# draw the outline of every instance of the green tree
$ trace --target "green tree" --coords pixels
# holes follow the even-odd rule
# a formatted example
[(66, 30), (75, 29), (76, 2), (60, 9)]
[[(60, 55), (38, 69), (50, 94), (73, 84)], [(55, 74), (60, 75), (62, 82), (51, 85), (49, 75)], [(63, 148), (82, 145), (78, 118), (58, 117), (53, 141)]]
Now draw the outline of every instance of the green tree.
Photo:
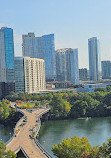
[(62, 117), (62, 118), (67, 116), (70, 111), (70, 105), (68, 101), (64, 101), (64, 99), (62, 99), (62, 96), (64, 96), (59, 93), (55, 93), (57, 94), (53, 94), (53, 96), (52, 100), (49, 105), (51, 106), (51, 113), (55, 116), (53, 117), (58, 118)]
[(0, 141), (0, 158), (16, 158), (17, 156), (15, 153), (10, 150), (6, 152), (6, 146), (4, 142)]
[(111, 85), (108, 85), (106, 88), (107, 93), (108, 92), (111, 92)]
[(88, 105), (86, 101), (78, 100), (75, 102), (74, 102), (71, 108), (70, 115), (72, 118), (76, 118), (85, 116), (86, 112), (86, 107), (87, 109)]
[(76, 136), (69, 138), (63, 140), (62, 143), (57, 144), (59, 145), (54, 145), (52, 146), (52, 150), (55, 156), (57, 156), (59, 158), (89, 158), (87, 157), (91, 158), (95, 158), (93, 157), (97, 158), (98, 152), (99, 151), (97, 147), (92, 147), (89, 143), (88, 139), (85, 137), (80, 138)]

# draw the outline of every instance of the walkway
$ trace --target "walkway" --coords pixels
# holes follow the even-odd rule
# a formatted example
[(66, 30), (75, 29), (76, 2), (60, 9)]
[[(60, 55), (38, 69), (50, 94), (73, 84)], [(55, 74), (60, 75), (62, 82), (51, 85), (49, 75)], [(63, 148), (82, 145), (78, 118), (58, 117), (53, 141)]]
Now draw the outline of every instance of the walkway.
[(34, 141), (34, 139), (31, 139), (29, 135), (31, 134), (31, 129), (37, 124), (36, 121), (37, 119), (38, 121), (39, 114), (43, 115), (43, 114), (48, 112), (49, 110), (50, 109), (46, 109), (42, 108), (44, 109), (38, 109), (38, 110), (31, 113), (24, 109), (21, 109), (21, 110), (25, 115), (27, 117), (27, 121), (25, 125), (19, 128), (19, 131), (16, 137), (13, 138), (11, 142), (7, 144), (7, 150), (10, 150), (15, 151), (17, 148), (22, 147), (30, 158), (46, 158), (46, 156), (37, 146)]

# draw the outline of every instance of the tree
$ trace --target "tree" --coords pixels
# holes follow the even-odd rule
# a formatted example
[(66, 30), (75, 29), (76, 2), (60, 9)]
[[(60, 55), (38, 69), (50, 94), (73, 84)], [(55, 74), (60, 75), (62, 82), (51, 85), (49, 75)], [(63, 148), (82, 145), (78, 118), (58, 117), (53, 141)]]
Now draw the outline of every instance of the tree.
[(53, 117), (58, 118), (62, 117), (63, 118), (67, 116), (70, 111), (70, 103), (67, 101), (65, 99), (65, 102), (63, 98), (62, 100), (62, 96), (64, 96), (59, 93), (56, 94), (54, 94), (52, 100), (49, 105), (51, 106), (51, 113), (55, 116)]
[(111, 92), (111, 85), (108, 85), (106, 88), (107, 93), (108, 92)]
[(87, 157), (91, 158), (95, 158), (93, 157), (97, 158), (98, 152), (99, 151), (97, 147), (92, 147), (89, 143), (88, 139), (85, 137), (80, 138), (76, 136), (69, 138), (63, 140), (62, 143), (57, 144), (59, 145), (54, 145), (52, 146), (52, 150), (55, 156), (57, 156), (59, 158), (89, 158)]
[(94, 92), (100, 91), (105, 92), (107, 90), (104, 88), (95, 88)]
[(4, 142), (0, 141), (0, 158), (16, 158), (17, 156), (15, 153), (10, 150), (6, 152), (6, 146)]
[(85, 116), (86, 112), (86, 109), (88, 105), (86, 101), (78, 100), (75, 102), (74, 102), (71, 108), (70, 115), (72, 118), (76, 118)]

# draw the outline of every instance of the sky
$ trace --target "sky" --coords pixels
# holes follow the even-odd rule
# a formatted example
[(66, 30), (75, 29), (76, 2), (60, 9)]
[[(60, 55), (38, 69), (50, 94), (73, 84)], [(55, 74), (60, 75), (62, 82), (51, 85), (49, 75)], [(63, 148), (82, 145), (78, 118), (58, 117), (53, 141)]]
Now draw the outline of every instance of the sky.
[(54, 33), (55, 35), (55, 49), (66, 48), (78, 48), (79, 62), (79, 68), (89, 67), (88, 58), (88, 38), (94, 37), (98, 38), (100, 42), (101, 54), (101, 60), (111, 60), (111, 0), (0, 0), (0, 27), (4, 26), (13, 28), (14, 34), (15, 56), (22, 56), (22, 34), (26, 34), (29, 32), (34, 32), (37, 37), (47, 34)]

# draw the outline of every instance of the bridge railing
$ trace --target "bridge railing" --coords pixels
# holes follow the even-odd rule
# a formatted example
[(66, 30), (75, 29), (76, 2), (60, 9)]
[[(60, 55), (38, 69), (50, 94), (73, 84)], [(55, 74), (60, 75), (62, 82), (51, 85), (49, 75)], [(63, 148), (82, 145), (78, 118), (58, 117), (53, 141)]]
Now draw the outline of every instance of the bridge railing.
[(23, 153), (24, 154), (26, 158), (30, 158), (26, 152), (25, 151), (23, 147), (21, 146), (20, 148)]
[[(47, 158), (53, 158), (53, 156), (42, 146), (36, 138), (35, 136), (34, 141), (38, 147)], [(38, 118), (42, 117), (40, 116), (44, 114), (44, 112), (48, 112), (50, 110), (49, 106), (47, 109), (45, 106), (45, 110), (40, 113), (39, 112)], [(39, 120), (39, 124), (38, 128), (36, 132), (36, 136), (38, 134), (41, 126), (41, 120)]]
[(36, 138), (35, 137), (34, 141), (38, 147), (42, 152), (45, 156), (46, 155), (47, 158), (53, 158), (53, 156), (40, 144)]
[(26, 152), (25, 151), (23, 147), (21, 146), (20, 146), (14, 150), (14, 151), (12, 152), (17, 153), (21, 150), (26, 158), (30, 158)]
[(17, 122), (15, 126), (13, 135), (12, 136), (6, 143), (7, 146), (12, 140), (15, 136), (16, 134), (15, 133), (16, 129), (21, 121), (22, 120), (24, 119), (25, 115), (23, 112), (16, 108), (17, 110), (18, 111), (23, 114), (23, 117)]

